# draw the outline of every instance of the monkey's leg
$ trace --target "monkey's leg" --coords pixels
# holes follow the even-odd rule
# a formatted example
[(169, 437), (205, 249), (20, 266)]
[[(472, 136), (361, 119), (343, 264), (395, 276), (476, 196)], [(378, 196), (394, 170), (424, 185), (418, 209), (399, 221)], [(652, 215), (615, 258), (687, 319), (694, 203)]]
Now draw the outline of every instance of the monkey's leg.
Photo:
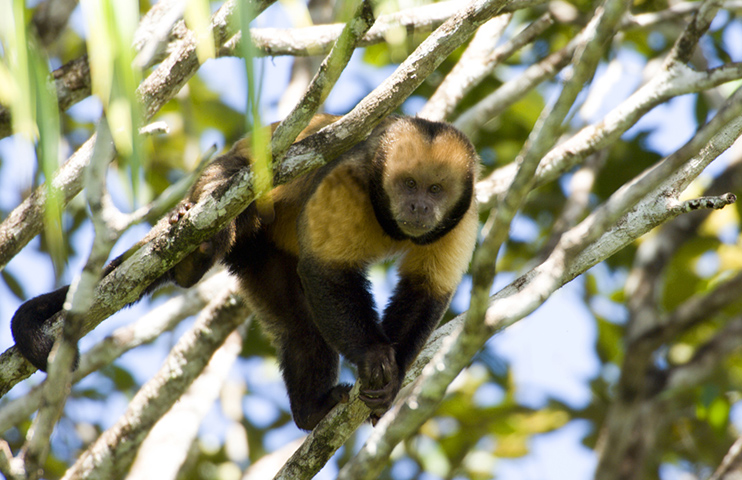
[(434, 295), (425, 288), (426, 282), (405, 277), (401, 277), (392, 297), (383, 314), (382, 326), (384, 331), (394, 346), (399, 370), (400, 382), (404, 376), (406, 371), (415, 359), (444, 314), (452, 294), (442, 295)]
[(290, 400), (293, 417), (296, 424), (301, 429), (312, 430), (338, 402), (347, 402), (350, 385), (337, 383), (339, 368), (339, 355), (327, 344), (313, 325), (308, 325), (305, 321), (299, 320), (294, 323), (292, 330), (276, 340), (277, 354)]
[(277, 349), (277, 354), (289, 396), (295, 423), (302, 429), (311, 430), (338, 402), (347, 400), (350, 385), (337, 385), (339, 369), (339, 355), (325, 340), (313, 322), (309, 308), (297, 274), (297, 261), (295, 257), (275, 247), (263, 232), (251, 237), (240, 237), (225, 260), (231, 271), (238, 276), (247, 297)]

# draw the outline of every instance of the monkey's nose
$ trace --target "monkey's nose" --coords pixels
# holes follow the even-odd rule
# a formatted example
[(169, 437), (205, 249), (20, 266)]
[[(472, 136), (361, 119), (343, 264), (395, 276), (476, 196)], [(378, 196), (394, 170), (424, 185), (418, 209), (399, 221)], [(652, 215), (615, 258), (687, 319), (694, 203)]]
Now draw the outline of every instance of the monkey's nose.
[(410, 205), (410, 209), (412, 213), (427, 214), (429, 210), (429, 207), (425, 204), (419, 204), (411, 203)]

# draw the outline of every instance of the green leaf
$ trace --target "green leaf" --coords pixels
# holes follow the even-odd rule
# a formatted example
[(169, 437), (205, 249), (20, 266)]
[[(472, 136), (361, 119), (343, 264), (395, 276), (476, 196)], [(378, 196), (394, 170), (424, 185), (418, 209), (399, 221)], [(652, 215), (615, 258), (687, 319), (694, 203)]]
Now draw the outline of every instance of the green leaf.
[(0, 270), (0, 275), (3, 279), (6, 285), (13, 294), (20, 300), (26, 300), (27, 296), (22, 286), (15, 277), (6, 269), (2, 269), (4, 270)]

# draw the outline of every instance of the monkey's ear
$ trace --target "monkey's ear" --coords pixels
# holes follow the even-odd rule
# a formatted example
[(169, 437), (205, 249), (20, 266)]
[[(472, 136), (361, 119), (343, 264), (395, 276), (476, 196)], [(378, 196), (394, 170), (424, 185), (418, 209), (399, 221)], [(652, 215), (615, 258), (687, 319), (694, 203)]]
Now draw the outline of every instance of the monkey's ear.
[[(51, 317), (62, 309), (70, 286), (66, 286), (52, 292), (30, 299), (18, 308), (11, 321), (11, 329), (13, 337), (21, 354), (38, 369), (46, 372), (47, 366), (47, 359), (56, 338), (51, 331)], [(79, 360), (75, 359), (75, 368)]]

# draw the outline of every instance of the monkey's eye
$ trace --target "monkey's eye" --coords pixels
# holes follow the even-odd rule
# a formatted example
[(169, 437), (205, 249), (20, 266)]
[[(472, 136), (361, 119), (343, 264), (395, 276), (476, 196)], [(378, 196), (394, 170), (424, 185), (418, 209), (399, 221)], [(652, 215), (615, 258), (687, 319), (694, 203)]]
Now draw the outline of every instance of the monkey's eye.
[(414, 179), (412, 178), (408, 178), (404, 180), (404, 183), (407, 188), (411, 190), (413, 190), (415, 189), (417, 185)]
[(442, 192), (443, 188), (442, 187), (440, 184), (434, 184), (429, 187), (429, 193), (433, 195), (437, 195)]

